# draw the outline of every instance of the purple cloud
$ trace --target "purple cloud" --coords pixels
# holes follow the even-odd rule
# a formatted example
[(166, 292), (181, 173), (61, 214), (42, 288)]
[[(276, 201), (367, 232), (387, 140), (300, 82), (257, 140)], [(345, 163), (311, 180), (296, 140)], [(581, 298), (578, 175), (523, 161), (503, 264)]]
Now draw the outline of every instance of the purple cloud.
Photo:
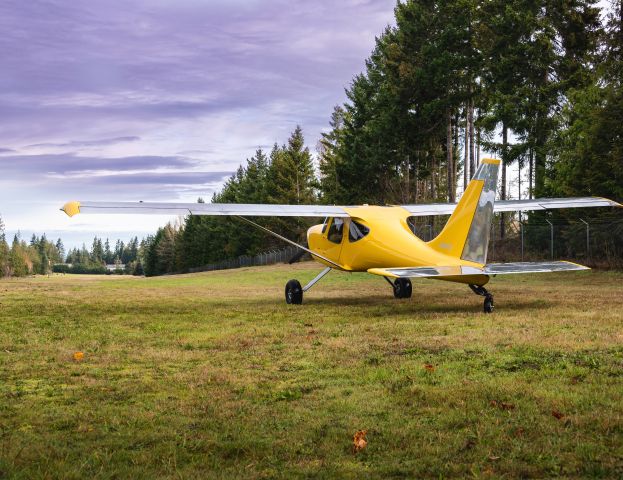
[(20, 155), (4, 156), (0, 158), (0, 169), (4, 174), (4, 179), (18, 180), (17, 174), (27, 174), (28, 178), (37, 178), (51, 174), (58, 174), (63, 175), (88, 171), (109, 170), (120, 171), (143, 170), (153, 170), (161, 168), (176, 169), (186, 169), (196, 166), (198, 162), (187, 157), (171, 156), (135, 156), (115, 158), (108, 158), (88, 156), (79, 156), (73, 153), (60, 154)]
[(0, 5), (0, 56), (5, 74), (0, 77), (0, 114), (24, 119), (50, 116), (79, 117), (87, 121), (108, 120), (112, 118), (140, 118), (148, 120), (199, 115), (237, 108), (256, 107), (277, 101), (308, 101), (311, 95), (327, 98), (322, 119), (326, 124), (331, 105), (343, 96), (341, 89), (362, 66), (374, 38), (390, 19), (394, 0), (333, 2), (326, 0), (311, 3), (284, 1), (260, 2), (201, 2), (185, 0), (175, 3), (113, 0), (78, 3), (65, 0), (7, 0)]

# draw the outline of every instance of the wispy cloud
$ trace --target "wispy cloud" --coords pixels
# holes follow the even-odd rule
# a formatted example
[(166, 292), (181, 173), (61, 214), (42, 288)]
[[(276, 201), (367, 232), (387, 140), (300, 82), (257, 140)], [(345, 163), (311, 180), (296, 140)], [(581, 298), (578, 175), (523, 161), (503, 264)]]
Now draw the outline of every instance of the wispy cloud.
[(114, 145), (115, 144), (127, 142), (134, 142), (140, 140), (140, 137), (136, 136), (125, 136), (123, 137), (118, 137), (105, 139), (95, 140), (70, 141), (62, 143), (42, 143), (29, 145), (23, 148), (42, 148), (46, 147), (63, 148), (79, 147), (102, 146)]
[(81, 156), (74, 153), (66, 153), (64, 154), (10, 155), (0, 157), (0, 169), (3, 173), (3, 180), (18, 181), (22, 178), (42, 178), (51, 173), (62, 174), (83, 171), (111, 170), (122, 171), (135, 170), (139, 169), (148, 171), (160, 168), (178, 169), (194, 167), (199, 163), (195, 160), (187, 157), (175, 156), (135, 156), (112, 158), (88, 156)]

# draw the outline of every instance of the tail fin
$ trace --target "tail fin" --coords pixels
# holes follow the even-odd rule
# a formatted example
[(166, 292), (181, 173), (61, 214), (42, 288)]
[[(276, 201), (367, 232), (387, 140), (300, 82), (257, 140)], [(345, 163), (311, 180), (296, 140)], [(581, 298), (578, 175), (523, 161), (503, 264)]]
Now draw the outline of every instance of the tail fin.
[(490, 159), (484, 159), (481, 163), (458, 204), (441, 233), (434, 239), (428, 242), (429, 246), (438, 251), (445, 254), (485, 265), (489, 241), (491, 220), (492, 220), (500, 160)]

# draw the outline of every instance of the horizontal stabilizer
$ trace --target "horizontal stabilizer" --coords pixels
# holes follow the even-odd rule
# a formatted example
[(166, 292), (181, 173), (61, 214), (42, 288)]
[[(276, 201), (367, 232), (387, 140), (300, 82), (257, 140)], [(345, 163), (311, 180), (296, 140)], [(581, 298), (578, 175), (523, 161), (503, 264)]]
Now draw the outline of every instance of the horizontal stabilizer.
[(526, 262), (504, 263), (495, 263), (486, 265), (484, 269), (486, 275), (510, 274), (533, 273), (550, 272), (590, 270), (590, 268), (576, 263), (565, 261), (553, 261), (549, 262)]
[(554, 261), (552, 262), (524, 262), (488, 264), (482, 268), (467, 266), (431, 266), (415, 267), (393, 268), (373, 268), (368, 270), (368, 273), (394, 278), (421, 278), (444, 277), (451, 277), (467, 275), (485, 275), (492, 276), (502, 274), (540, 273), (551, 272), (584, 270), (588, 270), (589, 267), (565, 261)]
[(367, 270), (368, 273), (393, 278), (424, 278), (469, 275), (483, 275), (483, 269), (475, 267), (465, 266), (425, 266), (421, 267), (384, 268), (372, 268)]

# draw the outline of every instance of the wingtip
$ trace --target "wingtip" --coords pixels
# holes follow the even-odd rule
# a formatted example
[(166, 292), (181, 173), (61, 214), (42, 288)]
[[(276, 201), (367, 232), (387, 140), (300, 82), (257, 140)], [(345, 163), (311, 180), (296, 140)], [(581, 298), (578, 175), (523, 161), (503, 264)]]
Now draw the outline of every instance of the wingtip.
[(564, 263), (567, 263), (576, 266), (578, 270), (591, 270), (591, 267), (573, 262), (569, 261), (564, 261)]
[(481, 161), (481, 163), (496, 165), (500, 165), (501, 161), (500, 159), (486, 158)]
[(65, 212), (69, 217), (72, 217), (80, 213), (80, 202), (76, 201), (70, 201), (72, 202), (67, 202), (61, 209), (61, 211)]
[(605, 201), (609, 202), (611, 206), (618, 208), (623, 208), (623, 204), (614, 200), (604, 197), (594, 197), (596, 198), (600, 198)]

